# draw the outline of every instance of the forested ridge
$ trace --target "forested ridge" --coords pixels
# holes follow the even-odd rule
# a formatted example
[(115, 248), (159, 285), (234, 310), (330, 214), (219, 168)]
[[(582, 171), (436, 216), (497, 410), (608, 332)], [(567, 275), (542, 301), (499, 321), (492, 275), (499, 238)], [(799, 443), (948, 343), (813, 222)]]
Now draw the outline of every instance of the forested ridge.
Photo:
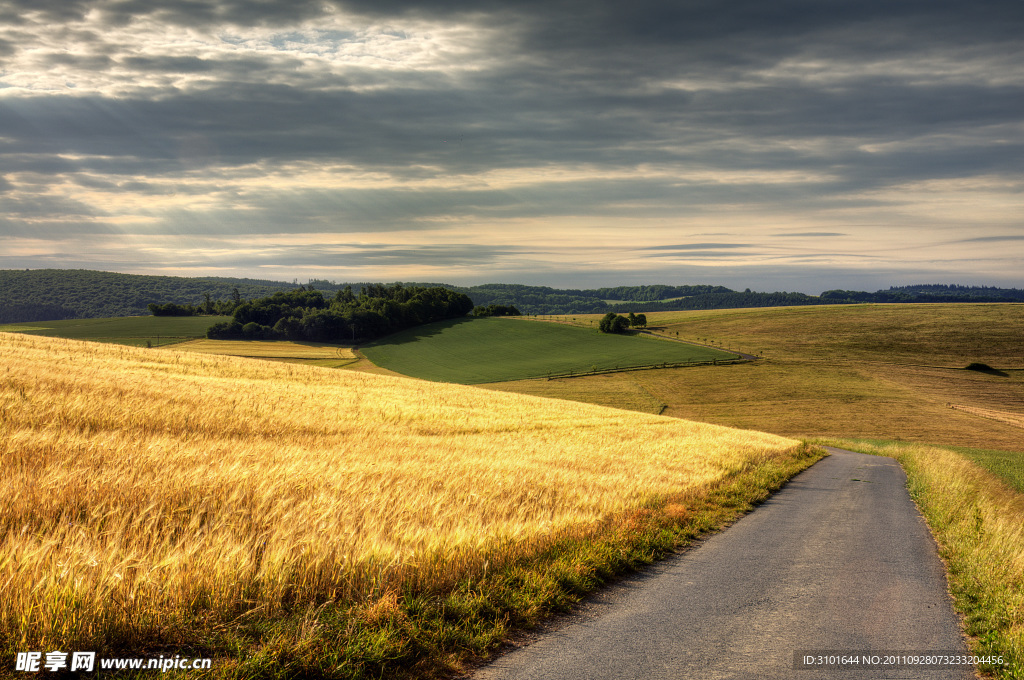
[(265, 280), (211, 277), (194, 278), (125, 274), (87, 270), (46, 270), (0, 270), (0, 323), (9, 323), (77, 318), (94, 318), (145, 315), (150, 313), (146, 306), (152, 303), (160, 305), (167, 303), (201, 305), (207, 293), (215, 300), (229, 300), (236, 288), (242, 299), (264, 297), (280, 290), (296, 288), (299, 285)]
[[(240, 278), (151, 276), (82, 270), (0, 270), (0, 324), (63, 319), (147, 315), (149, 304), (188, 306), (200, 314), (212, 309), (227, 314), (239, 304), (302, 288), (332, 294), (349, 287), (356, 297), (366, 288), (380, 283), (341, 283), (325, 280), (308, 280), (303, 283)], [(1024, 289), (937, 284), (893, 287), (873, 292), (829, 289), (817, 297), (795, 292), (739, 292), (721, 286), (703, 285), (670, 286), (661, 284), (583, 289), (559, 289), (543, 286), (494, 283), (467, 287), (438, 283), (402, 283), (405, 288), (443, 288), (467, 295), (476, 307), (514, 307), (524, 314), (596, 314), (793, 305), (905, 302), (971, 302), (1024, 301)]]

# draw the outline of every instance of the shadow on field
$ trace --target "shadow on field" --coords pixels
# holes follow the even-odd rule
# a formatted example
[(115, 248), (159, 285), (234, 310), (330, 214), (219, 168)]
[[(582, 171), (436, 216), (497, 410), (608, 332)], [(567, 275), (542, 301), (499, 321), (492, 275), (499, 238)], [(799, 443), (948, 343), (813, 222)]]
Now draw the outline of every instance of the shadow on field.
[(431, 337), (457, 325), (474, 321), (476, 319), (465, 317), (430, 323), (401, 331), (378, 339), (365, 345), (367, 347), (406, 344)]
[(1003, 377), (1009, 377), (1009, 373), (994, 368), (986, 364), (977, 362), (967, 365), (964, 370), (972, 371)]

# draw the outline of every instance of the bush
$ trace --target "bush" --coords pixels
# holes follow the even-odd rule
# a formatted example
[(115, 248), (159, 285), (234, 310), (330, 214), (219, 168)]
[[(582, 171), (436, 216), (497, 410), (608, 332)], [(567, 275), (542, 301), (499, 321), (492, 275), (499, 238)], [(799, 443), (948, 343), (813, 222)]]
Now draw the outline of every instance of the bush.
[(272, 339), (275, 335), (273, 329), (268, 326), (261, 325), (255, 322), (250, 322), (242, 325), (242, 336), (248, 339)]
[(623, 333), (629, 327), (630, 323), (626, 317), (610, 312), (603, 317), (599, 323), (599, 331), (605, 333)]
[(208, 339), (227, 339), (240, 337), (242, 334), (242, 324), (233, 320), (228, 322), (223, 322), (215, 324), (208, 328), (206, 335)]

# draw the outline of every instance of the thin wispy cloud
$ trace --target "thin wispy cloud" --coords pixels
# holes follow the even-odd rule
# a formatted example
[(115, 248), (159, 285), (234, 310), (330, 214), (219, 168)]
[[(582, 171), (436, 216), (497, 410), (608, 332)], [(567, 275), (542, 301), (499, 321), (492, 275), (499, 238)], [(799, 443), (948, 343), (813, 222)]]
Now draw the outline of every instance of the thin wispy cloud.
[[(720, 3), (417, 0), (119, 1), (111, 0), (0, 0), (0, 267), (74, 266), (125, 271), (378, 280), (522, 281), (576, 287), (575, 281), (702, 283), (821, 291), (841, 269), (871, 288), (923, 280), (1019, 284), (1024, 226), (1024, 109), (1024, 6), (1017, 0), (957, 3), (801, 1)], [(650, 268), (654, 256), (671, 260), (665, 268)], [(790, 266), (764, 269), (766, 257)]]
[(847, 234), (839, 232), (798, 232), (796, 233), (787, 233), (775, 234), (773, 236), (787, 238), (785, 237), (804, 238), (822, 238), (846, 236)]
[(1011, 241), (1024, 241), (1024, 234), (1015, 234), (1011, 235), (998, 235), (961, 239), (959, 243), (994, 243)]

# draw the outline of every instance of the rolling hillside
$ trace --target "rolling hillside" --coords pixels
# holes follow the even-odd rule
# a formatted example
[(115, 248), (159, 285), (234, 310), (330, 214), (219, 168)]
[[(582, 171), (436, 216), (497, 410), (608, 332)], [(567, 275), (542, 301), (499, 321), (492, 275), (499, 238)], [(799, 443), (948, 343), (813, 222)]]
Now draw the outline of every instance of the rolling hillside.
[(420, 381), (249, 359), (0, 333), (5, 372), (0, 377), (0, 485), (5, 501), (0, 512), (0, 581), (6, 584), (0, 608), (0, 635), (7, 657), (26, 649), (91, 649), (103, 655), (155, 655), (169, 649), (215, 658), (218, 677), (396, 677), (404, 668), (447, 667), (462, 655), (483, 653), (504, 638), (510, 624), (533, 621), (544, 611), (563, 606), (611, 574), (648, 559), (727, 519), (815, 459), (799, 443), (782, 437), (599, 407)]
[(425, 326), (389, 336), (362, 348), (363, 353), (377, 365), (402, 374), (429, 380), (470, 384), (523, 379), (554, 374), (582, 373), (651, 365), (738, 360), (737, 355), (705, 347), (638, 336), (599, 333), (595, 328), (515, 319), (483, 318), (449, 321)]
[[(764, 355), (764, 360), (725, 367), (696, 367), (558, 380), (541, 380), (495, 383), (496, 389), (598, 403), (798, 437), (830, 436), (887, 439), (1024, 452), (1024, 429), (1014, 424), (1024, 417), (1024, 303), (952, 304), (884, 304), (650, 313), (647, 320), (664, 334), (694, 341), (713, 341), (726, 347)], [(989, 372), (964, 370), (970, 363), (984, 363), (996, 370)]]

